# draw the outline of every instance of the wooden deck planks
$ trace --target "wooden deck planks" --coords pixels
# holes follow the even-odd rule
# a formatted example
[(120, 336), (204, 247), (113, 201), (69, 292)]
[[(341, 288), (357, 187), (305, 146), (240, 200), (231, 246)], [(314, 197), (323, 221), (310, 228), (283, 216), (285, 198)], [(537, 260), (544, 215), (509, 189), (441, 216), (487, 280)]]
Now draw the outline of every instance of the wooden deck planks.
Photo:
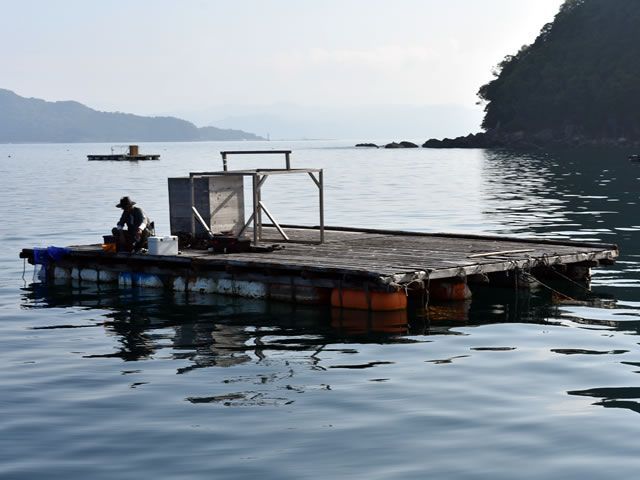
[(338, 229), (326, 228), (325, 233), (326, 242), (322, 244), (300, 243), (295, 241), (310, 242), (319, 238), (318, 229), (288, 226), (284, 229), (294, 242), (284, 242), (273, 227), (263, 227), (263, 243), (277, 243), (285, 247), (274, 251), (215, 254), (202, 250), (184, 250), (177, 256), (160, 256), (120, 254), (104, 254), (97, 245), (71, 247), (74, 256), (90, 261), (137, 265), (150, 269), (186, 268), (201, 271), (239, 271), (246, 275), (257, 273), (268, 276), (287, 275), (291, 276), (320, 275), (338, 282), (346, 276), (371, 280), (382, 285), (400, 285), (427, 278), (444, 278), (532, 267), (540, 263), (578, 263), (587, 261), (612, 260), (618, 256), (617, 245), (527, 239), (400, 232)]
[[(325, 230), (326, 243), (319, 245), (284, 242), (276, 235), (272, 235), (273, 229), (264, 227), (265, 244), (270, 241), (284, 245), (284, 249), (266, 253), (241, 253), (225, 255), (229, 262), (241, 261), (258, 266), (327, 270), (325, 269), (359, 272), (365, 271), (385, 277), (420, 272), (429, 272), (438, 276), (439, 271), (445, 276), (462, 269), (466, 273), (474, 271), (494, 271), (546, 261), (554, 262), (561, 261), (563, 257), (575, 262), (597, 257), (605, 258), (618, 255), (616, 245), (591, 244), (571, 242), (567, 244), (555, 241), (469, 236), (457, 235), (398, 233), (333, 230)], [(287, 233), (293, 241), (308, 241), (317, 236), (318, 230), (288, 227)]]

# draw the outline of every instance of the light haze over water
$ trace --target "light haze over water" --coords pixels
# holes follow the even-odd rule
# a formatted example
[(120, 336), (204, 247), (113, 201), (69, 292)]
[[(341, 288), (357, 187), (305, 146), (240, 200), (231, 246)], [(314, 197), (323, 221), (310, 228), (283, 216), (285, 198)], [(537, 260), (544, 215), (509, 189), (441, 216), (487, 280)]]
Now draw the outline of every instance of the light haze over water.
[(464, 135), (478, 131), (483, 106), (476, 105), (478, 88), (492, 78), (492, 69), (507, 55), (514, 55), (522, 46), (533, 42), (544, 24), (552, 20), (563, 0), (394, 0), (328, 0), (315, 2), (291, 0), (182, 1), (172, 0), (112, 0), (108, 2), (24, 0), (0, 0), (3, 22), (0, 32), (0, 56), (3, 60), (1, 86), (22, 96), (40, 98), (50, 101), (75, 100), (97, 110), (126, 112), (142, 115), (175, 115), (198, 124), (246, 130), (271, 139), (385, 137), (422, 138)]

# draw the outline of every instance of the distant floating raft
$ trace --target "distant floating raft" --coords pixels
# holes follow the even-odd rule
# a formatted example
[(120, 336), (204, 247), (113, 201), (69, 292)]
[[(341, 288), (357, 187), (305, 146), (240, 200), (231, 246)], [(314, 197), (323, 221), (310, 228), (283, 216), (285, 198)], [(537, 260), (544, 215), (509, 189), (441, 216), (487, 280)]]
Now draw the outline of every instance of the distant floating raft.
[(160, 156), (159, 154), (139, 155), (132, 156), (127, 154), (109, 154), (105, 155), (87, 155), (88, 160), (110, 160), (121, 161), (126, 160), (130, 161), (147, 160), (159, 160)]
[(111, 154), (107, 154), (87, 155), (88, 160), (93, 161), (97, 160), (118, 161), (128, 161), (151, 160), (159, 160), (160, 156), (159, 154), (140, 154), (138, 145), (128, 145), (128, 153), (113, 153), (113, 146)]

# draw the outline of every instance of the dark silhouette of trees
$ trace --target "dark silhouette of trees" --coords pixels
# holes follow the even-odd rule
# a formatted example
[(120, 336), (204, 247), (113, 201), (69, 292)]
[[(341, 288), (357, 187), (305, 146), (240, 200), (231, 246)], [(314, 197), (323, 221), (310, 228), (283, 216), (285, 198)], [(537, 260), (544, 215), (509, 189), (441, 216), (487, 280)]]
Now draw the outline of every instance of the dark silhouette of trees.
[(544, 26), (534, 43), (522, 47), (516, 54), (505, 57), (494, 72), (495, 78), (479, 89), (478, 96), (486, 102), (482, 127), (488, 131), (507, 135), (519, 132), (529, 135), (545, 136), (557, 140), (578, 137), (594, 139), (617, 139), (622, 137), (636, 141), (640, 138), (640, 0), (566, 0), (553, 22)]

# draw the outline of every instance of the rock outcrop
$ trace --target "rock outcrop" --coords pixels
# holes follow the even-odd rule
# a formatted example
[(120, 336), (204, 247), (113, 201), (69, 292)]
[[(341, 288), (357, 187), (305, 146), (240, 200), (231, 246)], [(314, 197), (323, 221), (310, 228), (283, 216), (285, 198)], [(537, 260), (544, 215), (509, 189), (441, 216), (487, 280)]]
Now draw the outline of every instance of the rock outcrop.
[(412, 142), (406, 141), (402, 141), (397, 143), (396, 142), (392, 142), (390, 143), (385, 145), (384, 148), (390, 149), (405, 148), (418, 148), (418, 145)]

